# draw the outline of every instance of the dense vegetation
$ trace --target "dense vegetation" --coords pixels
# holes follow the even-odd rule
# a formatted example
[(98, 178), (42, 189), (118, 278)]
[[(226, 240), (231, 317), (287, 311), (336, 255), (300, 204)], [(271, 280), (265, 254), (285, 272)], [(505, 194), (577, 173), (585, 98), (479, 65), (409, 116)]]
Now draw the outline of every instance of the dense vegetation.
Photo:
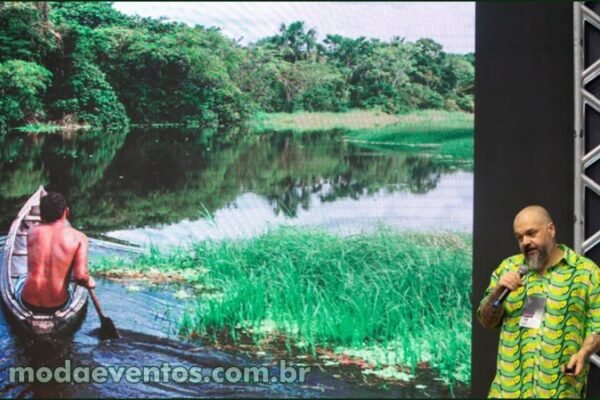
[(283, 228), (249, 240), (215, 242), (205, 241), (171, 252), (152, 251), (133, 259), (104, 259), (94, 263), (92, 267), (95, 273), (116, 276), (124, 274), (182, 279), (200, 290), (196, 306), (184, 314), (180, 329), (183, 334), (211, 338), (216, 341), (226, 338), (237, 340), (241, 333), (250, 334), (256, 342), (270, 335), (284, 334), (288, 345), (294, 343), (308, 352), (315, 352), (319, 348), (329, 348), (365, 359), (380, 369), (385, 366), (408, 367), (414, 372), (419, 364), (426, 362), (451, 384), (456, 381), (470, 382), (470, 309), (471, 239), (467, 236), (447, 234), (398, 234), (381, 228), (376, 233), (347, 237), (340, 237), (319, 231)]
[[(448, 54), (431, 38), (410, 43), (399, 37), (386, 41), (329, 34), (319, 43), (316, 32), (300, 21), (281, 26), (277, 34), (245, 46), (224, 36), (218, 29), (123, 15), (108, 2), (0, 2), (0, 177), (0, 214), (6, 227), (25, 197), (42, 184), (65, 193), (70, 202), (74, 224), (89, 233), (207, 218), (247, 191), (266, 198), (275, 214), (293, 218), (317, 198), (323, 203), (345, 198), (354, 199), (383, 190), (423, 194), (437, 187), (443, 173), (472, 165), (474, 55)], [(149, 253), (123, 266), (135, 272), (181, 273), (187, 282), (207, 291), (198, 293), (198, 309), (189, 311), (181, 327), (184, 334), (217, 338), (222, 331), (234, 339), (241, 329), (259, 339), (267, 321), (289, 341), (304, 342), (306, 351), (343, 347), (347, 353), (371, 347), (386, 357), (373, 363), (413, 368), (426, 361), (446, 380), (468, 382), (470, 357), (470, 246), (468, 237), (449, 235), (403, 235), (384, 230), (352, 237), (339, 237), (319, 231), (282, 229), (248, 240), (199, 243), (176, 254)], [(30, 132), (52, 131), (60, 127), (62, 135), (26, 135), (9, 130), (21, 127)], [(114, 262), (100, 261), (95, 272), (113, 271)], [(168, 129), (149, 129), (143, 125), (157, 123)], [(65, 134), (87, 125), (85, 134)], [(254, 133), (276, 132), (242, 136), (248, 126)], [(300, 124), (297, 118), (313, 118)]]
[(0, 2), (0, 124), (1, 130), (35, 123), (110, 125), (126, 126), (129, 122), (138, 123), (170, 122), (202, 127), (205, 136), (238, 125), (255, 112), (331, 111), (336, 112), (355, 108), (370, 109), (375, 108), (394, 113), (418, 109), (473, 110), (473, 55), (446, 54), (438, 43), (429, 38), (410, 43), (396, 37), (387, 42), (362, 37), (354, 39), (334, 34), (317, 43), (316, 32), (300, 21), (281, 26), (279, 33), (246, 46), (224, 36), (218, 28), (190, 27), (183, 24), (154, 19), (128, 16), (114, 9), (111, 2), (40, 2), (34, 3)]

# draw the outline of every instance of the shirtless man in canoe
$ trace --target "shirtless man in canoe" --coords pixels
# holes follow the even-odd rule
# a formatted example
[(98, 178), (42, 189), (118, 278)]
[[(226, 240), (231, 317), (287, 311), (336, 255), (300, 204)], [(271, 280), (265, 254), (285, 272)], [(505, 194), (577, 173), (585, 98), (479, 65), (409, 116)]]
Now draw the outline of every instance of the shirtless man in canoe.
[(68, 289), (71, 276), (78, 284), (88, 288), (95, 288), (95, 282), (88, 272), (87, 260), (88, 240), (85, 234), (69, 226), (67, 220), (69, 213), (69, 209), (63, 196), (55, 192), (49, 192), (46, 196), (42, 197), (40, 203), (41, 223), (30, 231), (28, 238), (28, 273), (21, 294), (22, 303), (32, 311), (50, 314), (63, 308), (69, 301), (70, 297)]

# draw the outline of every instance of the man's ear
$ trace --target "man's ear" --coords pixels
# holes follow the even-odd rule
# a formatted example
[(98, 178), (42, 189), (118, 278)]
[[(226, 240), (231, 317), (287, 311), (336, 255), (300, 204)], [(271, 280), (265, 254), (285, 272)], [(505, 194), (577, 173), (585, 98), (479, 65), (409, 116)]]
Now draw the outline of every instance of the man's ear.
[(66, 207), (63, 213), (63, 217), (66, 218), (68, 218), (70, 214), (70, 210), (69, 207)]
[(548, 225), (548, 229), (550, 233), (552, 238), (554, 239), (555, 237), (556, 231), (555, 226), (553, 222), (550, 222)]

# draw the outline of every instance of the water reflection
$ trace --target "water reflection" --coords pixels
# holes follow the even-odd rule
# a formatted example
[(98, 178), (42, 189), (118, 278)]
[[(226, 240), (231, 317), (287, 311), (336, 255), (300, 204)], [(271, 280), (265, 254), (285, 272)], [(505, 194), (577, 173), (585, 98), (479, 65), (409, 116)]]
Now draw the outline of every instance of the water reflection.
[[(5, 232), (24, 200), (41, 184), (65, 193), (69, 199), (74, 224), (89, 233), (103, 234), (134, 243), (178, 244), (189, 239), (248, 237), (282, 223), (325, 228), (344, 234), (368, 230), (383, 222), (399, 229), (418, 229), (449, 228), (470, 231), (472, 195), (472, 174), (424, 154), (405, 152), (385, 152), (361, 147), (344, 141), (342, 131), (322, 132), (297, 136), (290, 132), (246, 136), (235, 143), (218, 143), (205, 140), (201, 132), (190, 130), (134, 130), (130, 132), (91, 131), (75, 133), (72, 137), (11, 134), (0, 137), (0, 228)], [(210, 369), (217, 365), (242, 365), (272, 362), (269, 358), (256, 361), (249, 356), (174, 341), (175, 319), (184, 304), (163, 287), (142, 291), (130, 282), (121, 285), (101, 282), (98, 290), (105, 312), (114, 319), (125, 338), (116, 344), (100, 343), (95, 336), (98, 325), (97, 316), (90, 310), (82, 328), (69, 343), (45, 347), (42, 352), (37, 345), (17, 338), (0, 316), (0, 395), (10, 397), (125, 397), (142, 396), (157, 397), (186, 396), (313, 397), (424, 396), (429, 394), (410, 385), (403, 389), (377, 390), (346, 382), (328, 372), (317, 372), (308, 385), (258, 385), (249, 389), (247, 385), (180, 385), (102, 384), (76, 385), (12, 384), (6, 379), (8, 368), (15, 365), (60, 366), (61, 361), (68, 358), (81, 365), (98, 366), (140, 364), (147, 361), (162, 360)], [(432, 395), (448, 395), (446, 386), (424, 375), (420, 386), (432, 388)], [(94, 241), (93, 246), (101, 251), (108, 246)]]
[(14, 199), (29, 195), (35, 191), (39, 185), (47, 183), (47, 178), (44, 173), (41, 163), (41, 156), (43, 140), (34, 136), (26, 136), (22, 134), (10, 134), (6, 132), (0, 132), (0, 192), (3, 199)]
[(128, 131), (123, 129), (103, 129), (93, 128), (88, 130), (59, 134), (28, 134), (17, 132), (0, 133), (0, 218), (3, 227), (6, 231), (9, 225), (26, 198), (32, 194), (41, 184), (64, 193), (70, 198), (77, 199), (88, 189), (93, 186), (103, 177), (104, 173), (125, 141)]
[[(130, 133), (92, 130), (66, 137), (56, 135), (29, 137), (22, 135), (7, 135), (3, 137), (0, 172), (4, 178), (0, 187), (0, 218), (5, 231), (25, 197), (41, 184), (66, 193), (71, 204), (72, 219), (76, 225), (92, 233), (161, 225), (204, 219), (209, 222), (223, 210), (237, 206), (244, 195), (257, 195), (269, 204), (273, 217), (296, 218), (326, 203), (340, 204), (345, 198), (360, 201), (353, 207), (361, 208), (360, 202), (371, 197), (396, 193), (411, 194), (433, 193), (445, 175), (458, 167), (440, 159), (413, 152), (383, 152), (357, 146), (343, 140), (344, 131), (316, 132), (299, 135), (289, 132), (245, 136), (235, 143), (221, 144), (204, 139), (201, 132), (182, 129), (133, 129)], [(471, 188), (465, 184), (462, 194), (471, 196)]]
[(77, 132), (68, 137), (57, 135), (47, 136), (42, 155), (42, 162), (47, 172), (53, 188), (74, 197), (78, 197), (102, 179), (106, 170), (124, 143), (129, 131), (122, 129), (105, 129), (93, 128), (88, 130)]
[(327, 194), (330, 188), (327, 184), (322, 184), (319, 190), (306, 197), (306, 207), (300, 209), (291, 217), (284, 213), (277, 212), (277, 205), (254, 193), (248, 192), (241, 195), (229, 205), (217, 211), (209, 218), (194, 220), (187, 219), (173, 223), (152, 227), (130, 228), (106, 232), (106, 236), (141, 246), (155, 245), (161, 247), (184, 246), (194, 241), (209, 239), (214, 240), (248, 238), (260, 235), (280, 225), (289, 225), (323, 229), (341, 235), (371, 232), (383, 224), (398, 231), (418, 231), (422, 232), (441, 231), (470, 232), (472, 228), (472, 197), (473, 175), (465, 172), (446, 173), (441, 179), (437, 187), (428, 194), (412, 193), (408, 191), (381, 189), (374, 193), (367, 194), (366, 190), (356, 198), (349, 197), (339, 199), (335, 202), (327, 200)]

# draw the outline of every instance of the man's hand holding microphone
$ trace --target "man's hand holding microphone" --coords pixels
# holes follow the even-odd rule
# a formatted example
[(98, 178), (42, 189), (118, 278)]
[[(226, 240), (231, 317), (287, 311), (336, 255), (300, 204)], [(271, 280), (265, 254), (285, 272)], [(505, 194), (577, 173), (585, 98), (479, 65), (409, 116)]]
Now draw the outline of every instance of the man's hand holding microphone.
[(479, 316), (480, 322), (487, 328), (492, 329), (497, 327), (500, 323), (505, 309), (500, 305), (512, 291), (516, 290), (523, 285), (522, 277), (528, 272), (528, 267), (525, 265), (520, 265), (518, 271), (507, 271), (502, 274), (495, 289), (492, 293), (484, 307), (483, 307)]
[[(495, 301), (493, 303), (494, 308), (498, 308), (502, 302), (506, 299), (511, 292), (517, 290), (523, 283), (521, 278), (526, 275), (528, 271), (528, 267), (525, 265), (519, 265), (518, 272), (512, 271), (508, 271), (502, 275), (498, 283), (497, 291), (493, 294), (498, 294)], [(500, 290), (499, 294), (496, 292)]]

